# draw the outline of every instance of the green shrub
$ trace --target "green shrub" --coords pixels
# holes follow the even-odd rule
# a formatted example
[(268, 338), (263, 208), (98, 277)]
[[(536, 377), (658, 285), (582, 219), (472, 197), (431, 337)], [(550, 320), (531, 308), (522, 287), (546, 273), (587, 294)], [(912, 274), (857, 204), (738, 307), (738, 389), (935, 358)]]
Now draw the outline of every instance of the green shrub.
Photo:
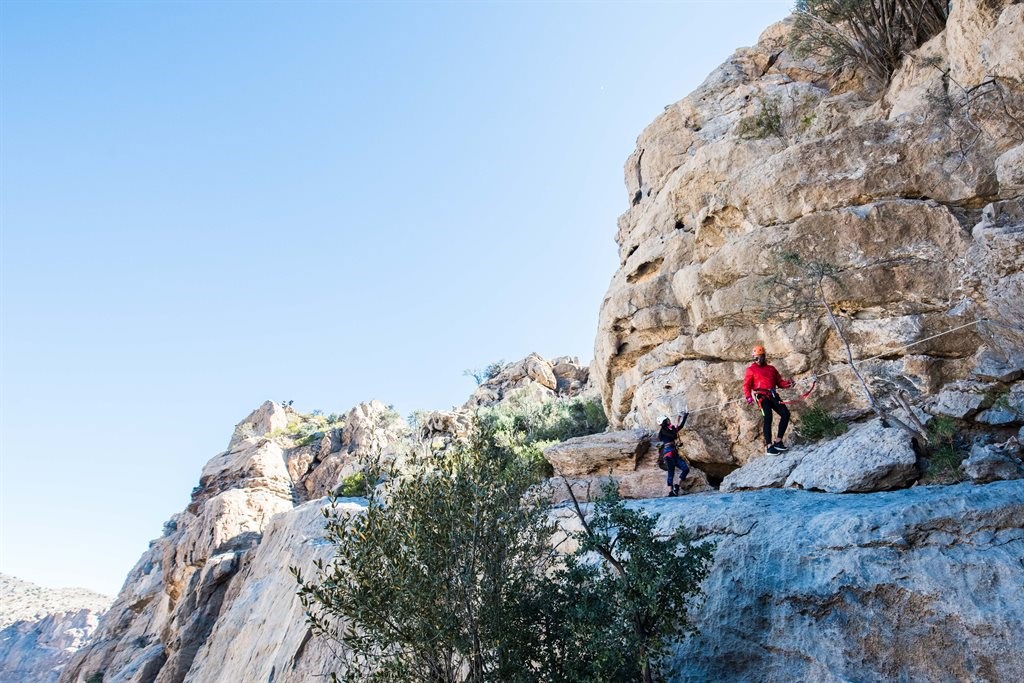
[(477, 414), (474, 444), (479, 451), (486, 454), (499, 450), (511, 453), (535, 466), (542, 475), (549, 476), (553, 473), (541, 453), (546, 447), (571, 438), (604, 431), (608, 423), (599, 399), (580, 397), (542, 401), (531, 398), (527, 391), (511, 395), (504, 403), (494, 407), (481, 409)]
[(760, 109), (756, 115), (744, 117), (739, 122), (737, 131), (740, 137), (746, 139), (761, 139), (782, 134), (782, 124), (778, 98), (768, 98), (761, 101)]
[(335, 497), (364, 497), (369, 491), (368, 480), (364, 472), (360, 471), (352, 474), (344, 478), (340, 486), (335, 490)]
[(959, 432), (957, 422), (952, 418), (945, 416), (932, 417), (927, 426), (929, 444), (928, 467), (923, 478), (926, 483), (954, 483), (960, 481), (963, 477), (959, 469), (960, 465), (964, 458), (963, 450), (957, 445), (957, 439)]
[(836, 70), (851, 67), (883, 83), (887, 82), (906, 54), (912, 51), (943, 30), (948, 14), (948, 4), (943, 0), (797, 0), (790, 47), (797, 56), (818, 55), (828, 67)]
[(462, 372), (464, 376), (472, 377), (478, 386), (495, 377), (505, 368), (505, 361), (502, 359), (491, 363), (484, 368), (467, 369)]
[(325, 508), (326, 535), (337, 554), (330, 563), (318, 561), (309, 580), (293, 566), (301, 601), (314, 635), (342, 647), (345, 668), (330, 680), (430, 683), (645, 681), (660, 670), (676, 642), (693, 629), (686, 616), (710, 564), (712, 546), (694, 544), (686, 532), (657, 533), (657, 518), (628, 508), (611, 491), (593, 506), (586, 533), (577, 534), (578, 550), (568, 558), (552, 551), (557, 529), (549, 516), (549, 491), (539, 486), (538, 474), (516, 454), (496, 448), (487, 455), (468, 449), (432, 454), (386, 485), (386, 501), (372, 492), (363, 511), (350, 514), (336, 508)]
[[(708, 574), (715, 546), (712, 542), (697, 543), (685, 529), (678, 528), (668, 535), (657, 533), (657, 517), (626, 506), (611, 484), (594, 503), (585, 527), (574, 535), (579, 547), (566, 560), (564, 572), (556, 577), (565, 594), (552, 604), (551, 622), (563, 626), (565, 643), (581, 641), (587, 645), (575, 656), (564, 657), (561, 668), (565, 681), (639, 681), (662, 680), (680, 672), (672, 670), (670, 655), (675, 645), (698, 629), (690, 622), (688, 610), (701, 595), (701, 583)], [(544, 660), (545, 644), (538, 644), (537, 651), (524, 651), (526, 658)]]
[(799, 416), (797, 426), (797, 431), (800, 436), (811, 441), (816, 441), (835, 438), (847, 431), (847, 424), (833, 416), (821, 406), (815, 405)]

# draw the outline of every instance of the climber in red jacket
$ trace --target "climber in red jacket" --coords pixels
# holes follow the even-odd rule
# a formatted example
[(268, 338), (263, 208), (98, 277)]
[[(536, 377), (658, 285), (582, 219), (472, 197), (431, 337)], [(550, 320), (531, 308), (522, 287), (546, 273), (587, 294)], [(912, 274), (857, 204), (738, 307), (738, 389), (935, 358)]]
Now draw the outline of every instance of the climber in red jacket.
[[(743, 388), (747, 403), (752, 405), (756, 400), (763, 417), (763, 435), (767, 454), (778, 454), (788, 450), (783, 441), (790, 417), (790, 412), (778, 395), (777, 388), (788, 388), (793, 386), (793, 381), (783, 379), (777, 369), (766, 362), (766, 354), (764, 346), (758, 345), (753, 348), (754, 362), (749, 365), (746, 371)], [(773, 411), (780, 415), (777, 440), (772, 441), (772, 415)]]

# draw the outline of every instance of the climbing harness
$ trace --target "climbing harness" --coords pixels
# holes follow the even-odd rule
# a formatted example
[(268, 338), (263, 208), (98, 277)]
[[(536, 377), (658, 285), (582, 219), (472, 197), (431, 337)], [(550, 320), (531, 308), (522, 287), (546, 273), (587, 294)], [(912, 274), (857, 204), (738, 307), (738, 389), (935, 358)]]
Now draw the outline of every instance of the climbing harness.
[[(963, 324), (940, 333), (890, 350), (884, 353), (860, 360), (854, 361), (853, 366), (859, 365), (891, 355), (896, 352), (924, 343), (971, 326), (990, 321), (986, 318), (980, 318), (971, 322)], [(848, 365), (823, 373), (812, 375), (810, 388), (797, 398), (783, 403), (791, 403), (804, 400), (808, 397), (817, 385), (818, 379), (848, 369), (853, 369)], [(687, 411), (691, 414), (720, 409), (731, 404), (745, 401), (745, 398), (737, 398), (715, 405), (707, 406)], [(807, 380), (805, 379), (794, 381), (794, 386)], [(763, 410), (758, 399), (757, 403), (763, 417)]]

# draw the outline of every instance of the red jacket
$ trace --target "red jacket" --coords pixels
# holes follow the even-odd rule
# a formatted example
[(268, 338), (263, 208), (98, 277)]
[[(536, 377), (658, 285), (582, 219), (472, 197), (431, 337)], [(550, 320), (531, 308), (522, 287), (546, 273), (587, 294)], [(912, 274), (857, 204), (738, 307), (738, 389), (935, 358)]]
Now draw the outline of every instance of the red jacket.
[(783, 379), (775, 367), (769, 364), (760, 367), (755, 361), (747, 367), (743, 387), (745, 396), (748, 400), (752, 399), (752, 392), (761, 391), (769, 391), (779, 388), (789, 388), (794, 383)]

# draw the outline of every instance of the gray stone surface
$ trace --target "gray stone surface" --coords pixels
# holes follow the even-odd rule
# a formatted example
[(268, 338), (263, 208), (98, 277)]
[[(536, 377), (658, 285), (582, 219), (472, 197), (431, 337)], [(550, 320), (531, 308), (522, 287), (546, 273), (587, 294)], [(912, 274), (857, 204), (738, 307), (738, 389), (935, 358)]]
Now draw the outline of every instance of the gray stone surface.
[(817, 683), (845, 683), (854, 681), (1005, 682), (1024, 680), (1024, 649), (1019, 646), (1024, 617), (1024, 481), (911, 489), (860, 495), (833, 495), (783, 489), (730, 494), (710, 494), (636, 503), (644, 510), (661, 514), (660, 528), (667, 530), (682, 525), (719, 542), (714, 565), (704, 587), (707, 602), (693, 612), (702, 634), (683, 643), (675, 652), (684, 672), (674, 682), (813, 681)]
[(881, 491), (910, 485), (917, 478), (916, 457), (907, 434), (893, 425), (885, 429), (877, 419), (854, 427), (834, 440), (823, 443), (808, 450), (786, 481), (785, 486), (836, 493)]
[(1004, 444), (973, 445), (969, 457), (962, 462), (960, 467), (964, 474), (977, 483), (986, 483), (999, 480), (1012, 480), (1024, 478), (1024, 463), (1020, 460), (1021, 448), (1015, 436), (1009, 441)]
[(783, 486), (793, 471), (803, 459), (803, 453), (791, 451), (781, 455), (765, 455), (754, 459), (726, 476), (721, 483), (720, 490), (724, 492), (768, 488), (778, 488)]

